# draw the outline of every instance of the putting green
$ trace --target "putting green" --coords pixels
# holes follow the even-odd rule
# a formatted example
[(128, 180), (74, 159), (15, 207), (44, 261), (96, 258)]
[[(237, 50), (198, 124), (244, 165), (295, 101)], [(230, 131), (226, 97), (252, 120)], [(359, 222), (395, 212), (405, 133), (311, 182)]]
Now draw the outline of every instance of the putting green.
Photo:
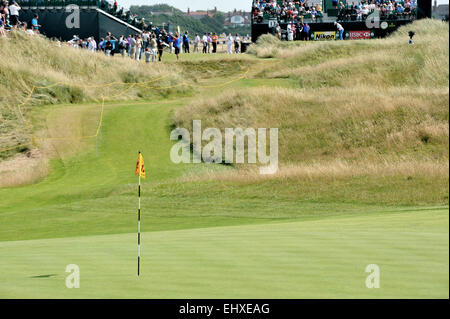
[[(444, 210), (432, 210), (424, 212), (388, 213), (374, 216), (340, 217), (312, 221), (154, 232), (143, 234), (143, 274), (139, 279), (136, 274), (136, 234), (128, 234), (7, 242), (0, 242), (0, 263), (1, 275), (0, 296), (4, 298), (366, 298), (448, 298), (449, 285), (448, 268), (448, 212)], [(80, 289), (68, 289), (65, 285), (65, 269), (67, 264), (77, 264), (80, 268)], [(365, 281), (368, 274), (364, 270), (368, 264), (377, 264), (380, 268), (380, 289), (366, 289)]]

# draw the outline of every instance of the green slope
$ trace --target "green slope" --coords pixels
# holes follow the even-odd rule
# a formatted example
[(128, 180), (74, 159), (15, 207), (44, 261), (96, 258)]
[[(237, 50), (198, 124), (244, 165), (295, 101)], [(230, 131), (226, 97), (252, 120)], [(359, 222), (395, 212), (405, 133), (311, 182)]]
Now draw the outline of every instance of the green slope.
[[(355, 98), (355, 89), (334, 90), (321, 86), (308, 93), (324, 96), (313, 115), (322, 117), (298, 120), (308, 109), (304, 103), (312, 100), (296, 77), (284, 78), (269, 75), (278, 67), (285, 68), (288, 59), (227, 58), (189, 55), (189, 61), (175, 62), (173, 56), (159, 66), (161, 72), (173, 68), (179, 80), (195, 79), (192, 90), (139, 96), (145, 89), (129, 92), (128, 99), (137, 96), (153, 100), (132, 102), (115, 101), (106, 104), (100, 134), (92, 139), (45, 140), (40, 149), (52, 155), (49, 175), (31, 185), (0, 189), (0, 297), (15, 298), (155, 297), (164, 298), (186, 297), (345, 298), (437, 297), (448, 298), (448, 176), (448, 142), (438, 138), (434, 147), (433, 136), (448, 136), (448, 109), (441, 106), (448, 98), (442, 87), (416, 99), (405, 95), (405, 87), (392, 98), (389, 91), (366, 86), (368, 99), (374, 94), (384, 97), (386, 108), (401, 101), (401, 106), (421, 109), (420, 117), (409, 113), (383, 112), (374, 118), (397, 119), (393, 126), (405, 131), (404, 144), (396, 143), (392, 153), (400, 153), (411, 141), (416, 143), (396, 162), (360, 154), (359, 161), (342, 166), (331, 161), (347, 153), (324, 152), (338, 150), (333, 139), (325, 136), (316, 148), (311, 161), (321, 159), (320, 165), (302, 166), (301, 136), (317, 136), (312, 130), (327, 118), (324, 107), (337, 91), (343, 103), (329, 106), (328, 114), (341, 114), (343, 122), (338, 126), (343, 136), (359, 137), (348, 145), (359, 151), (358, 144), (374, 144), (364, 132), (351, 127), (384, 128), (380, 123), (344, 107)], [(198, 113), (202, 119), (215, 118), (219, 125), (269, 127), (272, 123), (285, 129), (280, 141), (296, 167), (283, 166), (280, 175), (264, 178), (248, 175), (244, 168), (216, 165), (176, 165), (171, 162), (169, 133), (175, 120), (186, 126)], [(98, 127), (101, 105), (81, 103), (70, 105), (35, 106), (26, 110), (26, 116), (33, 119), (35, 137), (53, 138), (92, 135)], [(143, 183), (142, 213), (144, 238), (144, 277), (136, 279), (137, 178), (133, 175), (138, 150), (144, 153), (148, 178)], [(442, 111), (436, 123), (428, 119), (426, 128), (434, 128), (431, 143), (417, 148), (414, 119), (428, 118), (435, 107)], [(82, 290), (65, 289), (65, 265), (74, 263), (81, 265)], [(366, 265), (374, 263), (381, 267), (382, 289), (370, 290), (364, 287)], [(389, 125), (377, 140), (384, 148), (392, 131)], [(342, 43), (346, 49), (362, 46), (361, 41)], [(413, 84), (410, 88), (419, 94), (427, 89)], [(223, 119), (212, 115), (216, 102)], [(384, 42), (377, 39), (372, 50)], [(241, 121), (247, 113), (252, 121)], [(317, 68), (328, 61), (317, 61)], [(270, 99), (266, 92), (276, 91)], [(437, 160), (427, 167), (428, 159)]]
[[(135, 234), (79, 237), (73, 238), (9, 242), (0, 242), (0, 283), (0, 297), (7, 298), (448, 298), (449, 281), (448, 272), (448, 212), (444, 210), (431, 210), (427, 212), (406, 212), (354, 217), (343, 217), (301, 222), (144, 233), (143, 238), (143, 275), (138, 279), (136, 275), (136, 238)], [(65, 287), (66, 269), (67, 264), (77, 264), (80, 268), (80, 289), (69, 289)], [(365, 280), (368, 275), (365, 271), (368, 264), (377, 264), (380, 268), (380, 289), (366, 289)], [(144, 224), (151, 222), (144, 218)]]

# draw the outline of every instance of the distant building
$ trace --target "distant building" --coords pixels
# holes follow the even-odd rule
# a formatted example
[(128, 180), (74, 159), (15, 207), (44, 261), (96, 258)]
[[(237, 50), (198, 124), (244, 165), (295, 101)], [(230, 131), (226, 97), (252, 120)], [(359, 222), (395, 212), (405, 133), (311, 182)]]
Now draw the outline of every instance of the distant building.
[(162, 11), (150, 12), (151, 15), (156, 15), (154, 16), (161, 15), (173, 16), (174, 13), (173, 10), (171, 11), (165, 11), (167, 12)]
[(224, 26), (227, 27), (248, 26), (252, 25), (251, 24), (251, 13), (249, 12), (241, 11), (237, 11), (236, 9), (232, 12), (228, 12), (225, 19)]
[[(225, 17), (224, 26), (226, 27), (249, 26), (251, 25), (251, 12), (239, 11), (235, 10), (231, 12), (225, 13)], [(207, 10), (205, 11), (201, 10), (195, 11), (191, 11), (189, 7), (184, 15), (199, 20), (206, 16), (213, 17), (218, 11), (216, 6), (213, 10)]]
[(437, 5), (437, 1), (435, 0), (434, 3), (434, 5), (432, 9), (432, 17), (437, 19), (446, 20), (448, 21), (449, 15), (449, 4), (443, 4)]
[(186, 11), (185, 16), (191, 17), (199, 20), (206, 16), (213, 17), (217, 12), (217, 7), (215, 7), (214, 10), (210, 10), (202, 11), (201, 10), (195, 11), (190, 11), (190, 8), (188, 8), (187, 13)]

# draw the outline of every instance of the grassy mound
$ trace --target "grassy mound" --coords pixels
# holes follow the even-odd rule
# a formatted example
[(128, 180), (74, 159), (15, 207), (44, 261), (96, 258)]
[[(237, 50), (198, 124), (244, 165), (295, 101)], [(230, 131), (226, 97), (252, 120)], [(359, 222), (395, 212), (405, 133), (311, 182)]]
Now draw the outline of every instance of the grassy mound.
[[(279, 153), (282, 166), (277, 178), (293, 180), (286, 187), (296, 181), (302, 183), (307, 179), (322, 178), (326, 180), (338, 178), (350, 182), (362, 177), (373, 178), (371, 183), (378, 183), (375, 177), (386, 176), (398, 181), (411, 193), (399, 192), (390, 199), (406, 203), (428, 203), (448, 204), (449, 119), (448, 68), (448, 25), (439, 21), (423, 20), (402, 28), (389, 38), (383, 40), (309, 43), (282, 43), (270, 36), (262, 37), (250, 52), (262, 57), (267, 50), (276, 49), (276, 58), (271, 65), (257, 74), (255, 78), (264, 78), (269, 83), (266, 88), (237, 89), (215, 98), (205, 98), (175, 112), (173, 121), (180, 127), (192, 127), (192, 120), (202, 119), (202, 127), (217, 127), (223, 131), (228, 127), (279, 128)], [(256, 175), (241, 173), (227, 172), (222, 179), (240, 181), (244, 179), (256, 180), (267, 179)], [(294, 89), (269, 84), (276, 78), (298, 81), (298, 87)], [(407, 31), (411, 29), (418, 30), (415, 45), (408, 45)], [(434, 181), (435, 186), (431, 189), (428, 181)]]
[[(187, 86), (175, 86), (182, 81), (182, 69), (176, 65), (170, 66), (163, 64), (153, 64), (149, 66), (127, 59), (118, 58), (112, 59), (100, 54), (94, 54), (83, 50), (79, 50), (68, 47), (61, 47), (58, 43), (43, 38), (29, 37), (20, 32), (10, 34), (8, 38), (0, 39), (0, 89), (2, 93), (0, 97), (0, 149), (11, 147), (30, 142), (32, 133), (27, 124), (29, 114), (33, 106), (47, 104), (68, 103), (99, 102), (103, 98), (114, 96), (114, 100), (145, 99), (176, 94), (187, 90)], [(151, 81), (151, 88), (137, 86), (119, 95), (117, 95), (127, 89), (126, 83), (146, 82)], [(25, 151), (29, 148), (18, 148), (0, 154), (0, 159), (8, 157), (19, 151)], [(17, 106), (26, 101), (22, 107), (25, 117), (25, 122), (21, 116)], [(35, 89), (31, 98), (27, 98), (34, 87), (46, 87), (41, 89)], [(117, 81), (117, 85), (104, 85)]]
[[(146, 102), (135, 86), (119, 97), (134, 100), (93, 103), (103, 96), (122, 93), (123, 87), (81, 89), (75, 94), (76, 85), (37, 91), (25, 109), (25, 120), (31, 119), (33, 136), (47, 140), (29, 157), (0, 162), (0, 266), (8, 275), (0, 286), (0, 296), (7, 298), (135, 298), (237, 297), (248, 298), (365, 298), (448, 297), (448, 140), (448, 74), (448, 70), (431, 70), (429, 60), (446, 66), (449, 51), (432, 54), (433, 49), (419, 43), (423, 40), (419, 35), (416, 46), (408, 46), (400, 33), (398, 41), (386, 40), (296, 44), (275, 43), (278, 57), (263, 60), (252, 55), (236, 56), (191, 54), (182, 56), (177, 64), (173, 55), (167, 55), (168, 62), (152, 67), (65, 48), (55, 48), (53, 43), (39, 38), (21, 48), (37, 46), (33, 54), (70, 55), (54, 60), (35, 58), (45, 66), (40, 69), (45, 76), (31, 73), (11, 61), (0, 72), (15, 68), (25, 73), (9, 71), (12, 78), (22, 79), (23, 87), (1, 82), (23, 99), (32, 85), (70, 79), (73, 66), (97, 65), (98, 74), (73, 70), (75, 78), (98, 84), (115, 80), (129, 83), (151, 79), (168, 72), (167, 84), (191, 81), (192, 92), (177, 87), (174, 91), (144, 90), (153, 98)], [(174, 143), (168, 137), (174, 124), (189, 128), (193, 119), (201, 119), (204, 127), (279, 127), (280, 172), (272, 176), (261, 177), (250, 167), (207, 164), (176, 164), (169, 159)], [(134, 172), (138, 149), (144, 153), (147, 177), (141, 184), (142, 277), (136, 278), (137, 179)], [(370, 71), (356, 69), (365, 62), (354, 57), (365, 53), (366, 59), (390, 52), (384, 59), (407, 69), (393, 73), (384, 65), (374, 65), (375, 77), (396, 75), (399, 82), (369, 84)], [(50, 153), (46, 175), (33, 184), (25, 178), (41, 170), (29, 164), (39, 152)], [(66, 265), (76, 263), (81, 269), (81, 289), (65, 289)], [(375, 263), (381, 268), (381, 289), (365, 289), (366, 266)], [(421, 22), (431, 37), (442, 31), (448, 36), (448, 28), (441, 23)], [(22, 175), (12, 172), (8, 187), (1, 187), (8, 175), (2, 171), (2, 164), (10, 161)], [(326, 73), (320, 73), (325, 64), (342, 81), (327, 81)], [(335, 61), (354, 58), (355, 70), (346, 68)], [(13, 115), (15, 109), (4, 102), (1, 111)], [(298, 67), (306, 73), (276, 74)], [(23, 54), (6, 42), (13, 54)], [(81, 139), (81, 135), (92, 135), (97, 131), (95, 138)], [(309, 51), (310, 61), (301, 58)], [(428, 77), (432, 84), (419, 81)], [(414, 66), (414, 59), (425, 63)]]

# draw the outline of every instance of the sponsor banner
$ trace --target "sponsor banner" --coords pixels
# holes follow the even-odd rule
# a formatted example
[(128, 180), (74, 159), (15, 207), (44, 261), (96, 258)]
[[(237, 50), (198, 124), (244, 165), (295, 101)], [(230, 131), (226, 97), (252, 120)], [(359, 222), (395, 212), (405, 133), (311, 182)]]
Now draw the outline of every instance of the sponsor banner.
[(349, 38), (352, 39), (370, 39), (371, 37), (371, 31), (367, 30), (368, 31), (349, 31)]
[(336, 38), (336, 32), (334, 31), (326, 31), (322, 32), (314, 32), (313, 37), (313, 39), (318, 41), (323, 40), (335, 40)]

